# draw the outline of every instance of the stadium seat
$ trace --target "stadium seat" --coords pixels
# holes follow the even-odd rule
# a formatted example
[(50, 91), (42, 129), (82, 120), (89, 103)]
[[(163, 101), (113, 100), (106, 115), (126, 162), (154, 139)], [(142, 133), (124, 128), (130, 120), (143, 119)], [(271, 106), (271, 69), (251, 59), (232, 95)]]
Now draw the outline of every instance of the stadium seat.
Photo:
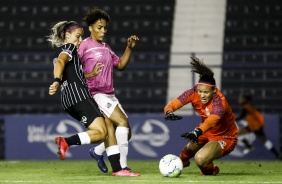
[[(134, 0), (126, 0), (117, 2), (116, 0), (109, 0), (106, 4), (102, 1), (95, 1), (82, 4), (76, 0), (69, 0), (66, 5), (63, 1), (47, 0), (38, 2), (37, 0), (13, 1), (5, 0), (1, 2), (0, 13), (0, 17), (9, 17), (9, 19), (0, 20), (0, 32), (3, 37), (0, 37), (0, 62), (2, 67), (0, 70), (0, 76), (1, 88), (5, 87), (13, 89), (15, 87), (19, 88), (22, 94), (29, 98), (16, 98), (18, 104), (11, 104), (2, 112), (33, 113), (40, 113), (49, 112), (59, 113), (63, 112), (60, 105), (59, 95), (50, 98), (47, 91), (49, 83), (52, 79), (53, 59), (53, 51), (46, 39), (46, 37), (50, 32), (51, 27), (58, 21), (63, 20), (74, 20), (81, 24), (85, 30), (84, 38), (89, 35), (88, 29), (86, 24), (82, 19), (86, 11), (94, 6), (105, 10), (109, 12), (111, 17), (111, 21), (109, 25), (109, 30), (106, 41), (118, 56), (122, 56), (127, 43), (127, 38), (131, 35), (136, 34), (140, 39), (132, 55), (126, 70), (122, 72), (114, 71), (114, 78), (116, 94), (128, 112), (156, 112), (163, 108), (166, 97), (152, 97), (153, 91), (159, 89), (167, 89), (167, 72), (170, 55), (169, 51), (170, 49), (174, 9), (175, 0)], [(155, 102), (153, 104), (148, 104), (149, 99)], [(33, 97), (32, 102), (27, 103)], [(130, 96), (134, 94), (137, 98)]]

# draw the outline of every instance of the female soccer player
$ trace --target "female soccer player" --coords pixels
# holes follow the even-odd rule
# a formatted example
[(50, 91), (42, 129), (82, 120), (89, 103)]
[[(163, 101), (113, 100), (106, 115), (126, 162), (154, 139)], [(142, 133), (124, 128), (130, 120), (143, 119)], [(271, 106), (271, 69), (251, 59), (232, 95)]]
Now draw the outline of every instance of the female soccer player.
[[(131, 170), (127, 165), (128, 145), (128, 141), (130, 137), (130, 127), (127, 116), (119, 101), (114, 94), (113, 69), (124, 70), (130, 58), (132, 50), (139, 38), (135, 35), (128, 37), (126, 48), (122, 57), (120, 58), (113, 52), (109, 45), (104, 42), (103, 41), (106, 35), (108, 28), (108, 23), (110, 20), (108, 13), (103, 10), (97, 8), (93, 8), (86, 12), (84, 19), (88, 26), (91, 36), (83, 40), (78, 51), (84, 66), (83, 68), (85, 75), (87, 84), (93, 97), (102, 111), (108, 124), (116, 127), (115, 133), (121, 156), (120, 161), (122, 168), (127, 170)], [(103, 153), (106, 149), (103, 143), (94, 148), (90, 149), (90, 154), (94, 159), (98, 161), (98, 166), (101, 171), (106, 173), (108, 170), (103, 158)]]
[(137, 176), (137, 174), (122, 169), (119, 160), (120, 156), (119, 149), (116, 143), (114, 132), (108, 132), (104, 118), (92, 96), (88, 89), (85, 79), (80, 59), (77, 53), (77, 49), (82, 41), (83, 30), (75, 21), (62, 21), (55, 24), (50, 35), (49, 35), (47, 40), (52, 44), (50, 45), (57, 47), (54, 63), (54, 81), (49, 88), (49, 94), (54, 95), (61, 86), (61, 102), (64, 110), (74, 118), (82, 123), (88, 130), (84, 132), (78, 133), (69, 137), (65, 138), (61, 136), (56, 137), (55, 142), (59, 148), (58, 154), (61, 160), (65, 160), (65, 154), (71, 145), (81, 145), (95, 143), (105, 142), (107, 154), (113, 170), (112, 176)]
[(178, 97), (169, 102), (164, 109), (165, 119), (168, 120), (178, 120), (183, 117), (174, 114), (174, 112), (190, 102), (194, 109), (202, 118), (202, 121), (193, 131), (184, 133), (180, 136), (190, 140), (190, 141), (183, 149), (180, 155), (184, 167), (188, 167), (190, 163), (189, 159), (194, 157), (196, 163), (203, 175), (217, 175), (219, 172), (219, 168), (213, 164), (213, 161), (229, 154), (234, 149), (237, 144), (237, 136), (238, 130), (235, 121), (235, 116), (224, 95), (217, 89), (213, 71), (202, 62), (202, 61), (195, 57), (191, 57), (192, 61), (191, 62), (193, 72), (200, 74), (200, 78), (197, 84), (190, 89), (185, 91)]
[[(258, 109), (257, 110), (253, 104), (252, 98), (251, 94), (247, 93), (242, 93), (238, 98), (238, 103), (240, 104), (241, 108), (241, 113), (237, 116), (236, 121), (240, 122), (242, 120), (246, 120), (244, 121), (248, 123), (247, 124), (239, 129), (238, 136), (243, 135), (248, 133), (253, 132), (259, 140), (265, 147), (266, 149), (270, 151), (274, 154), (276, 158), (279, 158), (279, 154), (277, 150), (275, 148), (272, 143), (267, 137), (264, 131), (264, 119), (262, 114)], [(247, 154), (254, 149), (247, 139), (243, 139), (242, 141), (244, 144), (246, 148), (242, 153)]]

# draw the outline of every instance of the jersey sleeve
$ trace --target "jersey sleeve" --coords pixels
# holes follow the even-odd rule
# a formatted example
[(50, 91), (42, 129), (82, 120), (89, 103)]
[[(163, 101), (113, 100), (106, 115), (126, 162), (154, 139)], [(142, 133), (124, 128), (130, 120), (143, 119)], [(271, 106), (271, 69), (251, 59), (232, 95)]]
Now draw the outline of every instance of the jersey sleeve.
[(171, 111), (173, 112), (182, 107), (183, 107), (183, 104), (176, 98), (174, 99), (168, 103), (164, 109), (164, 114), (166, 114), (166, 112)]
[(220, 116), (212, 114), (212, 115), (209, 116), (203, 123), (199, 125), (200, 130), (201, 129), (203, 133), (205, 132), (216, 125), (219, 120), (221, 119)]
[(111, 57), (113, 62), (113, 66), (116, 67), (117, 67), (120, 62), (120, 58), (114, 53), (108, 44), (105, 44), (105, 46), (109, 49)]
[(73, 53), (76, 49), (75, 45), (70, 43), (69, 43), (67, 44), (66, 44), (61, 47), (61, 51), (60, 51), (59, 55), (62, 53), (64, 53), (68, 55), (70, 59), (69, 58), (69, 62), (72, 58)]
[(197, 92), (196, 87), (194, 87), (184, 92), (178, 97), (169, 102), (164, 109), (164, 114), (168, 111), (173, 111), (173, 112), (181, 108), (185, 105), (192, 101), (193, 97), (194, 99), (195, 92)]

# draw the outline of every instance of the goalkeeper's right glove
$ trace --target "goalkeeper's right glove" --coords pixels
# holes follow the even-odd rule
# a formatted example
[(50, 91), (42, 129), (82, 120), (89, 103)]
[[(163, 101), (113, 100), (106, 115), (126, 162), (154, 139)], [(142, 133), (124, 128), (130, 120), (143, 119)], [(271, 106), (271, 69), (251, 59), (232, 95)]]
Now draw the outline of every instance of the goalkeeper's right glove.
[(198, 139), (200, 135), (202, 135), (203, 132), (202, 131), (200, 128), (195, 128), (194, 131), (188, 132), (181, 134), (181, 137), (185, 137), (183, 138), (190, 140), (192, 142), (197, 142)]
[(167, 111), (165, 116), (165, 120), (181, 120), (182, 118), (182, 116), (179, 116), (175, 114), (171, 111)]

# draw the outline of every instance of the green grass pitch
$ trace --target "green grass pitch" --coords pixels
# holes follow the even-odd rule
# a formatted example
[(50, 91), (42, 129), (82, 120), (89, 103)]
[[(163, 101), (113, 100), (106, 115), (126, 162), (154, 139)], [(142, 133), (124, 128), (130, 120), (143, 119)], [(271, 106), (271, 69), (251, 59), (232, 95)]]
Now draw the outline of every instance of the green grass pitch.
[[(263, 184), (278, 183), (282, 183), (282, 161), (261, 161), (257, 160), (247, 161), (240, 161), (218, 160), (214, 162), (220, 169), (220, 173), (216, 176), (204, 176), (200, 175), (200, 171), (192, 160), (190, 167), (184, 169), (179, 178), (167, 178), (162, 176), (159, 172), (158, 166), (159, 162), (158, 160), (129, 160), (128, 162), (130, 167), (136, 172), (140, 173), (141, 177), (114, 177), (110, 175), (110, 172), (106, 174), (102, 173), (97, 167), (95, 160), (67, 160), (63, 161), (57, 160), (52, 160), (48, 161), (0, 161), (0, 183), (15, 184), (13, 183), (22, 184), (26, 183), (39, 184), (47, 184), (54, 183), (58, 184), (79, 183), (95, 183), (130, 184), (141, 184), (148, 183), (152, 184), (173, 183), (195, 183), (199, 184), (204, 183), (241, 184), (239, 183), (246, 184), (258, 183)], [(110, 166), (108, 161), (106, 161), (107, 165)]]

